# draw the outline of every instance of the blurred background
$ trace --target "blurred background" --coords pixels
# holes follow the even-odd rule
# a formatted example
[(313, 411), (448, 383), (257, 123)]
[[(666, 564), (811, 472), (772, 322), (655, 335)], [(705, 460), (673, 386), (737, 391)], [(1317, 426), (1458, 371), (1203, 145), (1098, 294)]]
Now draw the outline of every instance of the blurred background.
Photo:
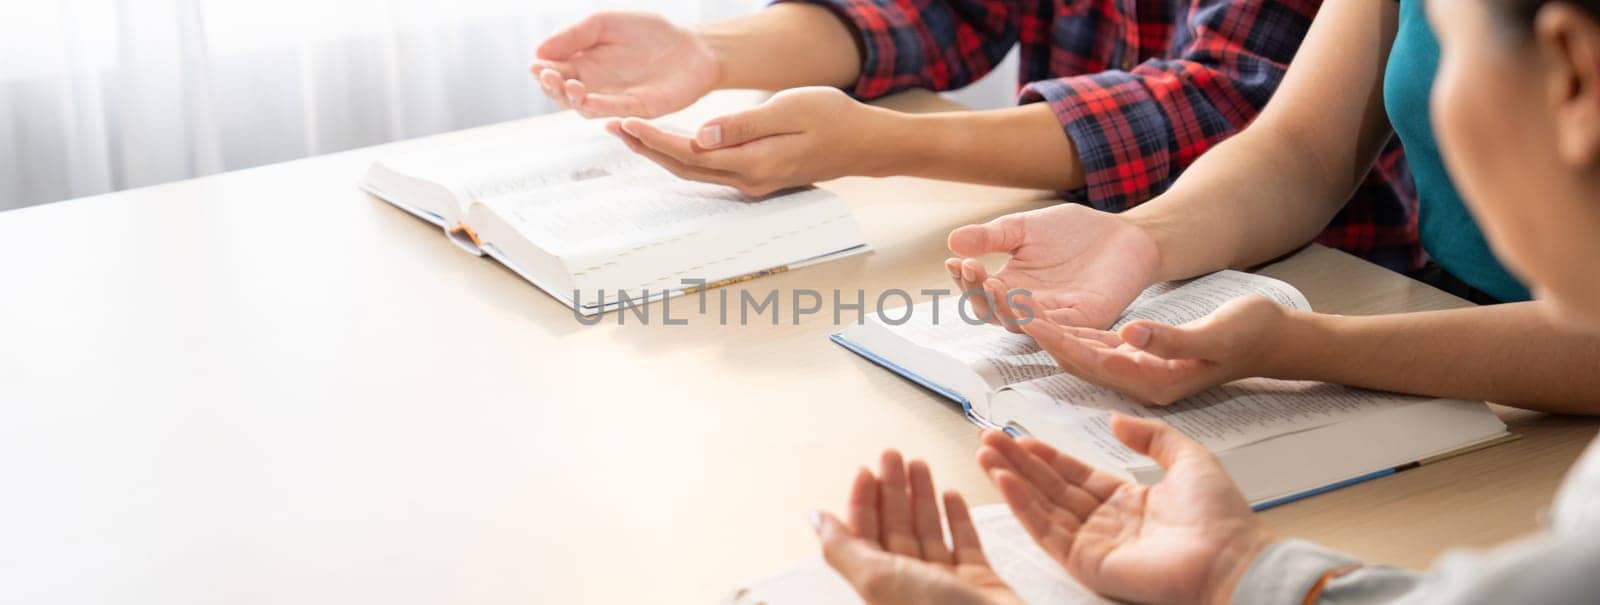
[[(549, 0), (0, 0), (0, 210), (167, 182), (519, 118), (555, 110), (525, 69), (542, 38), (593, 11), (613, 9), (653, 11), (685, 25), (760, 10), (763, 0), (622, 0), (577, 2)], [(999, 107), (1012, 102), (1017, 67), (1013, 55), (986, 79), (951, 96), (974, 107)]]

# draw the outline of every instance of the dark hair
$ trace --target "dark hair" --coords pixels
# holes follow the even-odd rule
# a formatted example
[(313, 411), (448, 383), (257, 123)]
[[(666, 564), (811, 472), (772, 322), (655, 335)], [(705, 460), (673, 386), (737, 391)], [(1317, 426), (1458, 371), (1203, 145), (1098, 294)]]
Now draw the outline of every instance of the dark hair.
[(1496, 4), (1505, 15), (1515, 21), (1515, 25), (1520, 29), (1525, 31), (1532, 28), (1538, 13), (1544, 6), (1558, 2), (1574, 6), (1587, 12), (1596, 18), (1600, 20), (1600, 0), (1493, 0), (1491, 4)]

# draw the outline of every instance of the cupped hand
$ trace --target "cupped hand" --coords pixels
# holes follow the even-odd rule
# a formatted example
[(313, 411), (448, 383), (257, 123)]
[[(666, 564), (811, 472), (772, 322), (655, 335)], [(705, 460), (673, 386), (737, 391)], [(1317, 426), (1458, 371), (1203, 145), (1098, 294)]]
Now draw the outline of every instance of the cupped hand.
[(1154, 405), (1166, 405), (1227, 382), (1253, 376), (1274, 376), (1274, 362), (1280, 352), (1276, 346), (1294, 318), (1284, 309), (1265, 297), (1249, 296), (1227, 302), (1205, 318), (1177, 326), (1142, 320), (1130, 322), (1116, 332), (1060, 326), (1049, 322), (1030, 322), (1021, 326), (1069, 374)]
[(720, 65), (714, 53), (692, 31), (675, 25), (657, 15), (645, 12), (599, 12), (545, 40), (537, 49), (537, 58), (530, 68), (546, 96), (589, 117), (612, 116), (656, 117), (682, 109), (712, 90), (720, 76)]
[(921, 460), (903, 464), (901, 454), (890, 449), (883, 454), (878, 476), (863, 467), (855, 478), (849, 499), (848, 526), (829, 513), (818, 513), (814, 520), (826, 561), (871, 605), (926, 604), (994, 604), (1021, 605), (1021, 601), (988, 565), (964, 499), (956, 492), (946, 492), (943, 497), (951, 543), (946, 544), (930, 471)]
[(629, 147), (682, 178), (731, 186), (753, 197), (849, 175), (872, 175), (885, 154), (878, 152), (883, 142), (878, 128), (893, 112), (864, 105), (837, 89), (825, 87), (808, 87), (782, 91), (758, 107), (708, 120), (693, 138), (668, 132), (638, 118), (612, 122), (607, 128), (626, 142)]
[[(1156, 241), (1141, 228), (1119, 216), (1075, 204), (1062, 204), (1046, 208), (1003, 216), (982, 225), (969, 225), (954, 230), (948, 237), (949, 248), (957, 257), (945, 261), (951, 277), (963, 292), (985, 291), (988, 297), (969, 296), (975, 314), (1020, 333), (1023, 324), (1034, 323), (1024, 309), (1034, 310), (1051, 324), (1101, 329), (1111, 326), (1127, 306), (1151, 283), (1160, 258)], [(1011, 255), (1001, 270), (990, 275), (976, 256), (997, 253)]]
[(1227, 603), (1240, 578), (1259, 552), (1272, 540), (1214, 455), (1163, 422), (1113, 416), (1111, 426), (1116, 438), (1135, 451), (1150, 456), (1167, 471), (1157, 484), (1145, 486), (1096, 469), (1030, 437), (1015, 439), (999, 431), (986, 431), (976, 456), (1021, 524), (1038, 544), (1085, 586), (1107, 596), (1142, 603)]

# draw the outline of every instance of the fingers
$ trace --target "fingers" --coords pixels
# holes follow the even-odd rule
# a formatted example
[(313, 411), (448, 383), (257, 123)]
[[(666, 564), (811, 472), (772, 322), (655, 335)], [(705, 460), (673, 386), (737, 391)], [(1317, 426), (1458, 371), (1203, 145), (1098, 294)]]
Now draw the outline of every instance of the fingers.
[(945, 267), (953, 282), (960, 288), (964, 289), (965, 286), (961, 271), (961, 266), (964, 259), (956, 258), (947, 258), (945, 262)]
[(535, 71), (535, 76), (538, 80), (543, 93), (563, 108), (570, 107), (566, 92), (565, 83), (568, 77), (561, 72), (549, 67), (544, 67)]
[(647, 146), (636, 137), (622, 128), (620, 121), (614, 121), (607, 125), (607, 131), (621, 139), (633, 151), (647, 158), (680, 178), (740, 188), (743, 184), (736, 175), (722, 171), (713, 170), (686, 164), (668, 155)]
[(691, 165), (699, 165), (692, 139), (674, 133), (668, 132), (645, 120), (636, 118), (628, 118), (621, 121), (623, 130), (638, 139), (647, 146), (682, 162)]
[(1208, 362), (1192, 359), (1168, 360), (1143, 351), (1120, 347), (1120, 338), (1105, 332), (1078, 328), (1063, 328), (1050, 321), (1035, 321), (1019, 325), (1023, 332), (1036, 340), (1064, 371), (1094, 385), (1122, 393), (1152, 405), (1166, 405), (1212, 385), (1217, 377)]
[[(1005, 284), (998, 278), (990, 277), (983, 282), (982, 286), (994, 315), (993, 320), (1013, 333), (1021, 333), (1020, 324), (1023, 318), (1012, 305), (1012, 301), (1008, 296), (1009, 292)], [(1016, 302), (1031, 305), (1032, 301), (1024, 297)], [(1029, 312), (1034, 318), (1038, 316), (1030, 305)]]
[(1056, 528), (1050, 510), (1043, 503), (1042, 497), (1023, 479), (1012, 471), (1000, 469), (989, 472), (990, 480), (1000, 492), (1004, 501), (1022, 526), (1038, 541), (1042, 542), (1055, 531), (1073, 532), (1081, 525), (1081, 521), (1068, 528)]
[(529, 69), (545, 94), (554, 100), (564, 101), (564, 91), (561, 86), (566, 80), (575, 78), (577, 73), (571, 64), (565, 61), (541, 60), (532, 61)]
[(589, 90), (587, 84), (576, 78), (576, 72), (569, 66), (560, 62), (536, 61), (532, 69), (543, 93), (561, 107), (574, 109), (587, 118), (606, 117), (652, 117), (652, 113), (636, 96), (625, 94), (594, 93)]
[(950, 250), (959, 256), (972, 257), (992, 253), (1013, 253), (1024, 244), (1026, 223), (1024, 218), (1016, 213), (1000, 217), (981, 225), (970, 225), (961, 227), (951, 232), (948, 238), (947, 244)]
[(970, 515), (970, 511), (963, 497), (955, 491), (946, 491), (943, 497), (952, 543), (954, 563), (964, 565), (989, 565), (981, 548), (979, 536)]
[(971, 285), (971, 289), (977, 289), (981, 288), (981, 284), (987, 280), (988, 275), (986, 270), (981, 261), (975, 258), (965, 258), (960, 261), (959, 267), (961, 278), (966, 283)]
[(847, 529), (830, 513), (819, 512), (813, 514), (814, 528), (820, 540), (825, 561), (853, 586), (860, 591), (876, 567), (884, 564), (885, 553), (866, 540), (858, 538)]
[(945, 543), (937, 499), (929, 468), (923, 460), (914, 460), (909, 463), (908, 469), (911, 491), (911, 508), (916, 536), (924, 560), (935, 563), (946, 564), (952, 563), (951, 553)]
[(1185, 456), (1200, 455), (1210, 455), (1207, 450), (1166, 423), (1154, 420), (1137, 419), (1113, 413), (1111, 420), (1111, 428), (1116, 438), (1134, 451), (1152, 458), (1164, 469), (1170, 469)]
[(563, 84), (562, 90), (569, 106), (582, 111), (584, 103), (588, 94), (587, 87), (583, 82), (575, 79), (567, 79)]
[(530, 73), (537, 78), (542, 78), (543, 72), (548, 71), (554, 72), (554, 76), (558, 78), (562, 81), (576, 77), (577, 71), (570, 62), (558, 60), (536, 59), (530, 63)]
[(664, 130), (648, 121), (636, 118), (629, 118), (622, 121), (623, 129), (648, 146), (687, 164), (705, 166), (705, 150), (698, 149), (694, 139)]
[(1173, 326), (1151, 321), (1140, 320), (1128, 323), (1119, 330), (1118, 334), (1127, 344), (1166, 359), (1215, 359), (1220, 343), (1220, 336), (1215, 329), (1208, 329), (1209, 324), (1200, 324), (1192, 326)]
[[(973, 258), (964, 258), (957, 263), (957, 282), (963, 294), (962, 300), (957, 303), (965, 302), (969, 306), (972, 316), (978, 320), (992, 323), (997, 321), (984, 284), (988, 279), (987, 271), (980, 260)], [(964, 295), (969, 292), (974, 295)]]
[(705, 123), (697, 134), (696, 141), (700, 146), (708, 149), (738, 146), (758, 139), (802, 132), (793, 116), (780, 105), (775, 105), (770, 102), (760, 106), (715, 118)]
[(574, 55), (597, 45), (601, 41), (605, 25), (610, 16), (605, 13), (597, 13), (586, 18), (581, 21), (558, 32), (547, 39), (537, 48), (536, 55), (539, 59), (552, 60), (568, 60)]
[[(756, 156), (773, 153), (771, 149), (756, 149), (760, 142), (741, 147), (710, 151), (692, 150), (690, 139), (660, 130), (641, 120), (628, 119), (615, 122), (606, 128), (619, 137), (634, 151), (682, 178), (732, 187), (748, 197), (760, 197), (793, 185), (779, 176), (772, 176), (761, 170), (752, 167), (760, 163)], [(591, 101), (599, 95), (590, 95)]]
[(1125, 482), (1122, 478), (1112, 474), (1098, 471), (1086, 464), (1068, 455), (1061, 453), (1042, 441), (1027, 436), (1017, 440), (1018, 445), (1055, 469), (1056, 473), (1069, 482), (1080, 485), (1093, 497), (1102, 501), (1109, 499), (1119, 486)]
[[(958, 290), (958, 295), (965, 297), (957, 302), (957, 304), (964, 302), (970, 306), (973, 316), (979, 320), (989, 321), (993, 319), (986, 300), (981, 296), (965, 296), (969, 292), (982, 292), (982, 279), (986, 277), (986, 273), (981, 263), (975, 259), (950, 258), (946, 260), (945, 266)], [(978, 276), (981, 281), (975, 281), (968, 276)]]
[(1063, 325), (1059, 327), (1063, 332), (1082, 341), (1086, 341), (1090, 343), (1097, 343), (1106, 347), (1116, 347), (1125, 343), (1117, 334), (1097, 329)]
[(1048, 321), (1034, 321), (1017, 325), (1023, 333), (1031, 337), (1067, 372), (1095, 384), (1105, 386), (1099, 379), (1095, 370), (1097, 363), (1096, 349), (1105, 349), (1104, 345), (1097, 339), (1080, 338), (1067, 329)]
[(1000, 431), (987, 431), (982, 438), (984, 448), (979, 454), (980, 465), (987, 469), (1002, 469), (1014, 472), (1026, 480), (1053, 505), (1063, 508), (1080, 520), (1087, 518), (1102, 502), (1077, 483), (1088, 477), (1088, 473), (1079, 473), (1070, 478), (1062, 475), (1053, 467), (1024, 449), (1014, 440)]
[(861, 468), (853, 482), (847, 505), (848, 524), (857, 536), (876, 543), (880, 535), (879, 512), (879, 486), (876, 478), (867, 468)]
[(910, 492), (906, 470), (900, 453), (891, 449), (884, 452), (880, 461), (879, 475), (881, 479), (879, 486), (880, 520), (880, 543), (890, 552), (921, 559), (921, 548), (916, 536), (911, 513)]
[(645, 145), (660, 153), (671, 157), (682, 164), (705, 170), (720, 171), (743, 177), (752, 177), (755, 155), (762, 150), (747, 147), (734, 149), (712, 150), (699, 149), (694, 139), (668, 132), (642, 119), (631, 118), (623, 121), (622, 128)]
[(599, 44), (608, 16), (602, 13), (593, 15), (556, 33), (541, 44), (536, 51), (537, 59), (530, 68), (540, 85), (542, 92), (562, 107), (569, 108), (579, 108), (587, 90), (576, 78), (577, 74), (569, 62), (576, 55)]

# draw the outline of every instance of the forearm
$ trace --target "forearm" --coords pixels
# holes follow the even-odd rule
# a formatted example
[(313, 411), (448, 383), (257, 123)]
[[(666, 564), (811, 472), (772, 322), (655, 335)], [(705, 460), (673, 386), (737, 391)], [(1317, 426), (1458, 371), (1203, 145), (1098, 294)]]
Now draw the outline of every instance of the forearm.
[(718, 59), (719, 71), (716, 88), (776, 90), (813, 85), (847, 87), (858, 79), (861, 67), (860, 53), (852, 30), (832, 12), (820, 6), (793, 3), (775, 5), (753, 14), (707, 24), (697, 28), (696, 33)]
[(1037, 103), (1007, 109), (916, 114), (889, 113), (883, 116), (886, 126), (880, 149), (873, 153), (884, 158), (883, 175), (905, 175), (1004, 186), (1050, 190), (1066, 190), (1084, 186), (1084, 173), (1073, 145), (1048, 105)]
[(1280, 342), (1266, 375), (1282, 378), (1326, 381), (1374, 389), (1449, 398), (1480, 399), (1542, 411), (1577, 414), (1600, 414), (1600, 337), (1557, 324), (1537, 301), (1442, 311), (1372, 316), (1343, 316), (1296, 312), (1289, 315), (1288, 328), (1280, 331)]
[(1127, 217), (1148, 229), (1161, 247), (1157, 279), (1177, 279), (1227, 267), (1248, 267), (1264, 262), (1311, 241), (1350, 197), (1391, 135), (1382, 104), (1382, 66), (1386, 63), (1398, 17), (1393, 3), (1381, 0), (1356, 0), (1323, 5), (1273, 98), (1249, 127), (1205, 154), (1190, 167), (1164, 195), (1127, 213)]
[(1123, 214), (1127, 219), (1147, 231), (1156, 241), (1161, 254), (1155, 281), (1182, 279), (1227, 268), (1247, 268), (1280, 256), (1312, 241), (1343, 204), (1356, 184), (1353, 180), (1328, 183), (1303, 151), (1284, 136), (1258, 125), (1215, 148), (1190, 167), (1168, 192)]

